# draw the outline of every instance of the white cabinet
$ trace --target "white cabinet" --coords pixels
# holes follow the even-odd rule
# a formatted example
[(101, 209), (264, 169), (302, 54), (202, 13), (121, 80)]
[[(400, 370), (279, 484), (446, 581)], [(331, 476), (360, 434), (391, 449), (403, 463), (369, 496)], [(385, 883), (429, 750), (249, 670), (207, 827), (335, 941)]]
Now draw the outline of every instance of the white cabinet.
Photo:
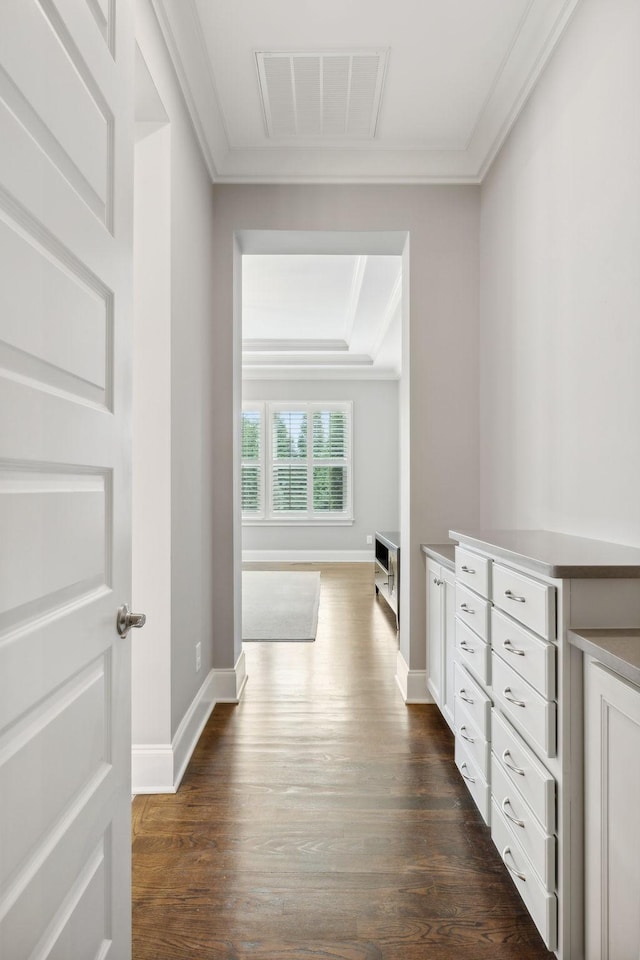
[[(449, 536), (461, 544), (456, 549), (460, 634), (458, 669), (477, 681), (494, 705), (484, 736), (464, 699), (457, 700), (460, 736), (466, 749), (457, 751), (458, 767), (475, 777), (473, 764), (491, 788), (491, 826), (493, 839), (548, 948), (561, 960), (585, 960), (585, 936), (589, 942), (588, 960), (640, 960), (640, 550), (547, 531), (450, 531)], [(599, 669), (588, 683), (587, 702), (583, 704), (583, 654), (600, 661), (593, 647), (617, 657), (635, 657), (629, 685)], [(490, 644), (491, 661), (487, 675), (479, 641)], [(583, 765), (583, 705), (587, 713), (586, 774)], [(584, 839), (588, 845), (586, 910)], [(585, 778), (588, 804), (586, 823), (583, 799)], [(485, 798), (475, 782), (476, 803)], [(594, 692), (606, 683), (608, 693), (604, 694)], [(489, 744), (491, 748), (489, 770), (486, 761)]]
[(585, 814), (586, 960), (639, 960), (640, 949), (640, 689), (592, 660), (585, 658)]
[(454, 697), (453, 652), (455, 644), (454, 618), (455, 608), (455, 584), (453, 571), (432, 559), (427, 557), (426, 566), (426, 639), (427, 687), (451, 728), (454, 729)]

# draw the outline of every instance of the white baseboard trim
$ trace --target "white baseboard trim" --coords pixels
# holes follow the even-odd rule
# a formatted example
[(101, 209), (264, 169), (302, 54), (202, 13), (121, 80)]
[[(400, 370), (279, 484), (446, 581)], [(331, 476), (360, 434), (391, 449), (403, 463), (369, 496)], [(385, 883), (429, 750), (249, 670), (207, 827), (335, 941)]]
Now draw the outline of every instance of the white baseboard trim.
[(257, 562), (305, 563), (324, 562), (347, 562), (351, 563), (358, 562), (374, 562), (374, 553), (372, 549), (366, 550), (242, 550), (242, 561), (246, 563)]
[(426, 681), (426, 670), (410, 670), (401, 652), (398, 650), (396, 669), (396, 675), (395, 679), (405, 703), (412, 704), (432, 703), (434, 702), (427, 688)]
[(240, 699), (247, 681), (245, 653), (243, 649), (234, 668), (222, 669), (216, 669), (211, 672), (215, 675), (213, 680), (216, 702), (237, 703)]
[(132, 794), (152, 794), (175, 793), (176, 789), (173, 782), (173, 771), (174, 767), (173, 752), (171, 744), (133, 744), (132, 749)]
[(187, 766), (204, 728), (216, 704), (224, 702), (238, 703), (247, 681), (245, 655), (242, 651), (233, 669), (211, 669), (205, 680), (185, 714), (170, 744), (132, 744), (132, 794), (168, 794), (177, 792)]

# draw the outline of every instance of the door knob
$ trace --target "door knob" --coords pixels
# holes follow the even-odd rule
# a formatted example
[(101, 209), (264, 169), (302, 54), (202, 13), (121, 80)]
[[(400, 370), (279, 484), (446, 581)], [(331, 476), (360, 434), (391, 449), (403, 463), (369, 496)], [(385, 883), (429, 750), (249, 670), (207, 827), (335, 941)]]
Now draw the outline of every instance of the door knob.
[(146, 622), (146, 614), (131, 613), (128, 606), (125, 602), (118, 610), (116, 624), (119, 635), (124, 638), (128, 633), (131, 628), (140, 628), (144, 626)]

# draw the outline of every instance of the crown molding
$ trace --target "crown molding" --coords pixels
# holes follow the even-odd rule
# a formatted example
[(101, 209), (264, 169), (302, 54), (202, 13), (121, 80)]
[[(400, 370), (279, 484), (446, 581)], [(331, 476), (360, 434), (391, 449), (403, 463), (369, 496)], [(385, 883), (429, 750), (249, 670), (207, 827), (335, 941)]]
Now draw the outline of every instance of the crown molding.
[(266, 366), (262, 367), (242, 366), (242, 380), (276, 381), (289, 380), (305, 381), (314, 380), (373, 380), (396, 381), (400, 379), (400, 375), (396, 370), (369, 365), (365, 366), (319, 366), (310, 365), (306, 366)]
[(242, 340), (242, 350), (245, 357), (253, 353), (300, 353), (322, 351), (327, 353), (349, 351), (348, 343), (344, 340), (316, 339), (247, 339)]
[(230, 143), (196, 6), (194, 0), (151, 0), (174, 66), (187, 108), (213, 183), (332, 184), (368, 183), (387, 184), (476, 184), (481, 183), (519, 115), (581, 0), (530, 0), (513, 43), (504, 60), (466, 148), (456, 150), (426, 149), (419, 145), (388, 149), (377, 143), (318, 149), (318, 145), (288, 149), (278, 145), (256, 148), (237, 147)]

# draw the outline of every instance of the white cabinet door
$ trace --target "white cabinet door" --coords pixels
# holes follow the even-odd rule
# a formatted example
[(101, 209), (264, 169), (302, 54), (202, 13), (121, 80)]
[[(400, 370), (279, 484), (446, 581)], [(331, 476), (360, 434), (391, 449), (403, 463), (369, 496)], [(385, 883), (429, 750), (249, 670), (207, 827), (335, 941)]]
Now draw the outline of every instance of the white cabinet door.
[(133, 143), (133, 29), (130, 2), (90, 3), (73, 0), (1, 0), (0, 17), (0, 956), (7, 959), (124, 960), (130, 956), (130, 648), (115, 630), (117, 606), (130, 599), (130, 528), (131, 206)]
[(427, 645), (426, 657), (427, 667), (427, 685), (429, 690), (438, 706), (442, 709), (443, 701), (443, 648), (442, 625), (442, 589), (441, 566), (430, 559), (426, 561), (426, 600), (427, 606), (426, 613), (427, 633), (426, 637)]
[(593, 661), (585, 661), (585, 796), (586, 952), (587, 960), (638, 960), (640, 952), (640, 690)]

